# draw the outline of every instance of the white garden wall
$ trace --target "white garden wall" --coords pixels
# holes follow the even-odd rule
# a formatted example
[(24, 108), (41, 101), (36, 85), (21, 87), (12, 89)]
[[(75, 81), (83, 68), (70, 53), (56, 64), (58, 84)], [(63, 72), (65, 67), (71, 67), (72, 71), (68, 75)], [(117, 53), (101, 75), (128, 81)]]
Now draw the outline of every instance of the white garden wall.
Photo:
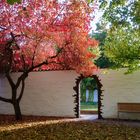
[[(57, 116), (74, 117), (75, 112), (74, 112), (73, 108), (75, 107), (73, 94), (76, 92), (72, 89), (75, 85), (75, 78), (77, 78), (78, 74), (77, 74), (73, 71), (49, 71), (47, 72), (32, 72), (27, 79), (26, 82), (25, 92), (21, 101), (21, 106), (22, 114), (28, 115), (51, 116)], [(117, 116), (117, 103), (120, 102), (136, 102), (140, 103), (140, 71), (135, 72), (132, 74), (128, 75), (124, 75), (124, 70), (119, 71), (109, 70), (107, 74), (103, 74), (103, 70), (98, 74), (102, 84), (103, 84), (103, 98), (102, 102), (104, 106), (103, 108), (102, 106), (103, 112), (103, 117), (106, 118), (116, 118)], [(0, 82), (0, 96), (9, 97), (11, 97), (10, 88), (8, 84), (7, 85), (7, 80), (1, 77)], [(14, 114), (14, 111), (11, 104), (5, 103), (1, 101), (0, 102), (0, 114)], [(119, 118), (134, 119), (139, 119), (140, 121), (140, 114), (136, 113), (121, 113)], [(14, 73), (13, 75), (15, 78), (17, 74)]]
[[(103, 111), (103, 117), (106, 118), (116, 118), (117, 116), (117, 103), (120, 102), (129, 102), (140, 103), (140, 71), (137, 71), (132, 74), (126, 75), (124, 75), (125, 70), (123, 69), (119, 70), (121, 71), (112, 70), (108, 70), (106, 74), (101, 74), (104, 72), (102, 71), (99, 75), (100, 80), (101, 78), (101, 82), (103, 85), (103, 99), (102, 104), (103, 102), (104, 107), (102, 107)], [(120, 118), (127, 119), (139, 119), (140, 121), (140, 113), (120, 113)]]
[[(74, 111), (73, 111), (75, 106), (74, 101), (74, 97), (72, 96), (75, 92), (74, 93), (73, 87), (75, 84), (75, 79), (77, 76), (75, 72), (73, 71), (49, 71), (47, 72), (34, 72), (30, 73), (28, 79), (27, 77), (26, 83), (25, 92), (21, 101), (21, 106), (22, 114), (29, 115), (50, 116), (61, 116), (74, 117), (75, 115)], [(7, 79), (1, 79), (0, 82), (0, 96), (7, 97), (11, 97), (10, 88), (7, 83)], [(0, 101), (0, 114), (14, 114), (14, 111), (11, 104), (5, 103)], [(13, 75), (15, 78), (17, 74), (14, 73)]]

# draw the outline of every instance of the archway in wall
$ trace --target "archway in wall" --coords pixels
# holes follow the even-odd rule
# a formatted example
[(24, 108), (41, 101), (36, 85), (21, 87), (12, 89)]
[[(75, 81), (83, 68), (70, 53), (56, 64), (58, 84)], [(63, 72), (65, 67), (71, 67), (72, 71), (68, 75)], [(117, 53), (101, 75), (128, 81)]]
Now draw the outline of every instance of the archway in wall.
[[(72, 88), (76, 91), (75, 98), (76, 107), (74, 108), (76, 117), (80, 117), (83, 114), (97, 114), (98, 118), (98, 119), (102, 119), (102, 113), (101, 109), (102, 103), (101, 104), (102, 89), (101, 91), (102, 85), (99, 79), (96, 75), (91, 76), (87, 78), (86, 79), (83, 75), (79, 76), (76, 80), (76, 84), (74, 88)], [(93, 94), (95, 93), (96, 95)], [(84, 86), (86, 87), (83, 87)], [(92, 92), (94, 93), (91, 93)]]

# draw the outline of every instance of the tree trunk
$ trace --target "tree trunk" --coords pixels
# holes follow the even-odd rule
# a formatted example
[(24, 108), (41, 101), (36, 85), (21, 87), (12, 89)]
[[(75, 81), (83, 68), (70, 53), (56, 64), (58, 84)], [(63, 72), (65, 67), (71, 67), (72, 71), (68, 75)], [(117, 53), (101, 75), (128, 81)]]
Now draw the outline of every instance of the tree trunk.
[[(25, 80), (28, 76), (28, 73), (31, 71), (25, 72), (22, 73), (24, 74), (21, 74), (17, 80), (17, 81), (15, 84), (11, 76), (9, 70), (6, 74), (6, 77), (11, 87), (12, 91), (12, 98), (10, 99), (8, 99), (1, 97), (0, 96), (0, 100), (5, 102), (12, 103), (12, 104), (14, 108), (15, 114), (15, 118), (17, 121), (22, 120), (22, 116), (20, 106), (19, 104), (23, 95), (25, 86)], [(21, 90), (18, 97), (17, 98), (17, 93), (18, 89), (20, 86), (21, 83)]]
[(22, 116), (20, 106), (20, 102), (23, 95), (24, 90), (25, 86), (25, 79), (24, 77), (21, 81), (21, 90), (18, 97), (17, 96), (17, 90), (20, 85), (20, 83), (19, 81), (19, 85), (18, 83), (13, 89), (12, 87), (12, 103), (14, 108), (15, 114), (15, 119), (18, 121), (22, 120)]
[(19, 103), (20, 102), (16, 100), (13, 104), (14, 109), (15, 113), (15, 117), (17, 121), (22, 120), (22, 116), (20, 107)]

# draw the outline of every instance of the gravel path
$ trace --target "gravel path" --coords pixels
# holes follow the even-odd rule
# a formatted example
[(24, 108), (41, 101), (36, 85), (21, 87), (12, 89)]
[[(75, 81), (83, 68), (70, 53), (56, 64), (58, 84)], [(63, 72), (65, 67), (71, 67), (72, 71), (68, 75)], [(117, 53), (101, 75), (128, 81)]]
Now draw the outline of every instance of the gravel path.
[(131, 120), (125, 120), (111, 119), (105, 119), (101, 120), (103, 119), (99, 120), (97, 118), (99, 117), (96, 115), (81, 115), (81, 117), (76, 120), (81, 121), (89, 121), (100, 122), (110, 124), (118, 124), (125, 125), (129, 126), (140, 127), (140, 120), (135, 121)]

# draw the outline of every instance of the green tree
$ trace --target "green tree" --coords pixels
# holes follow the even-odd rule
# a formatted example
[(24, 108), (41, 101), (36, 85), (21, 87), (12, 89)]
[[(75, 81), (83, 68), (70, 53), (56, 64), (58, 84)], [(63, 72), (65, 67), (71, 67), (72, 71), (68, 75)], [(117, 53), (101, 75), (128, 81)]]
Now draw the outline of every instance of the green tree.
[(114, 64), (110, 62), (108, 58), (104, 55), (104, 43), (107, 36), (107, 32), (106, 31), (102, 29), (102, 27), (100, 23), (98, 23), (97, 22), (96, 27), (97, 25), (96, 32), (94, 32), (91, 34), (92, 38), (94, 38), (99, 41), (99, 46), (100, 56), (95, 62), (97, 66), (101, 68), (105, 68), (109, 67), (113, 65)]
[(103, 15), (102, 22), (108, 26), (107, 37), (104, 44), (105, 51), (105, 55), (108, 57), (111, 62), (115, 63), (115, 67), (117, 68), (122, 67), (127, 67), (128, 69), (128, 73), (132, 72), (139, 69), (140, 61), (140, 9), (140, 1), (138, 0), (112, 0), (108, 1), (104, 0), (101, 0), (100, 8), (104, 9), (104, 13)]
[(21, 3), (21, 0), (7, 0), (7, 3), (12, 4), (17, 3)]
[(85, 78), (81, 81), (80, 85), (81, 97), (81, 99), (84, 103), (86, 99), (86, 89), (87, 89), (91, 92), (93, 93), (93, 90), (98, 87), (97, 86), (95, 79), (88, 77), (89, 78)]
[(103, 0), (99, 0), (100, 2), (100, 10), (101, 8), (104, 12), (103, 16), (102, 17), (102, 22), (107, 24), (113, 29), (115, 27), (121, 26), (122, 27), (130, 27), (130, 26), (134, 28), (135, 29), (140, 29), (140, 1), (138, 0), (109, 0), (111, 1)]
[(125, 67), (129, 68), (128, 69), (126, 73), (130, 73), (136, 70), (140, 69), (140, 35), (138, 31), (131, 29), (128, 30), (124, 28), (116, 28), (118, 29), (114, 29), (111, 33), (111, 30), (110, 32), (106, 39), (105, 44), (105, 53), (112, 62), (115, 63), (115, 68)]

